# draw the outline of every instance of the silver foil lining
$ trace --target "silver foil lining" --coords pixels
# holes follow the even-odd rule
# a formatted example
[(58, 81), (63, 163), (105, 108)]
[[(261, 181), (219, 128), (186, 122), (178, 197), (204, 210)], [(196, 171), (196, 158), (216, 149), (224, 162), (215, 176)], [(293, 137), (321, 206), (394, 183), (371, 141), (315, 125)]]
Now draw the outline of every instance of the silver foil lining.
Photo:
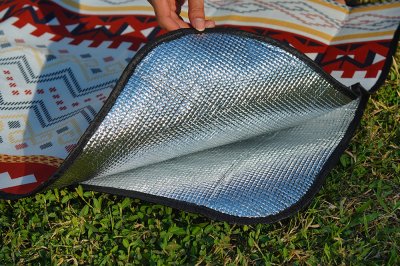
[(202, 206), (222, 213), (240, 217), (264, 217), (278, 213), (296, 203), (308, 190), (315, 180), (322, 167), (342, 139), (352, 119), (359, 103), (337, 89), (335, 84), (298, 57), (285, 49), (257, 39), (231, 34), (214, 33), (210, 34), (188, 34), (167, 42), (160, 43), (139, 62), (111, 109), (74, 162), (55, 185), (65, 185), (77, 180), (91, 179), (86, 184), (140, 192)]

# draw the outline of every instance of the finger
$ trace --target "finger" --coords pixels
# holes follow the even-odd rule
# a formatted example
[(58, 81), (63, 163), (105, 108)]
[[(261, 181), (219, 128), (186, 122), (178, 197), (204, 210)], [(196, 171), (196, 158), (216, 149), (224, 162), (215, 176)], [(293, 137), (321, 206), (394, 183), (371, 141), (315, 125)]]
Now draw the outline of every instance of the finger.
[(205, 23), (205, 28), (214, 28), (215, 26), (215, 21), (211, 20), (206, 20)]
[(168, 31), (172, 31), (180, 29), (181, 27), (179, 23), (170, 17), (161, 17), (163, 18), (158, 18), (157, 20), (160, 27)]
[(169, 0), (170, 11), (170, 16), (174, 22), (178, 24), (179, 26), (179, 28), (190, 28), (190, 26), (186, 23), (185, 23), (181, 17), (179, 17), (180, 10), (178, 10), (178, 8), (180, 9), (181, 5), (180, 1), (173, 0)]
[(180, 19), (176, 21), (179, 25), (181, 29), (182, 28), (190, 28), (189, 24), (188, 24)]
[(189, 7), (189, 17), (190, 21), (194, 28), (195, 28), (199, 31), (204, 31), (205, 27), (205, 23), (204, 4), (204, 0), (190, 0), (188, 1)]
[(160, 27), (169, 31), (171, 31), (179, 29), (180, 27), (178, 23), (172, 19), (171, 15), (171, 11), (170, 4), (168, 0), (158, 0), (156, 1), (151, 1), (154, 8), (158, 23)]
[(177, 15), (178, 14), (172, 13), (174, 14), (171, 14), (172, 19), (177, 23), (178, 23), (179, 27), (182, 28), (190, 28), (190, 27), (185, 21), (184, 22), (182, 18)]

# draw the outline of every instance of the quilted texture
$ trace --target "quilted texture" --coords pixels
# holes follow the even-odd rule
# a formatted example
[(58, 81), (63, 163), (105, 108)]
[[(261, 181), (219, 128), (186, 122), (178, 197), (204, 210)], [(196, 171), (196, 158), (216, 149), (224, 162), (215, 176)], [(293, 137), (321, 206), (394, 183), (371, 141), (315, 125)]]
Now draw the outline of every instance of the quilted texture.
[(192, 31), (182, 31), (149, 47), (128, 68), (125, 81), (120, 81), (121, 91), (112, 107), (86, 143), (83, 150), (54, 186), (65, 185), (90, 178), (86, 184), (142, 193), (156, 197), (163, 197), (208, 208), (227, 215), (239, 217), (266, 217), (278, 214), (296, 203), (308, 192), (326, 163), (345, 135), (354, 117), (360, 101), (350, 90), (342, 86), (321, 71), (309, 60), (288, 47), (280, 45), (274, 41), (239, 32), (226, 32), (218, 30), (203, 34)]

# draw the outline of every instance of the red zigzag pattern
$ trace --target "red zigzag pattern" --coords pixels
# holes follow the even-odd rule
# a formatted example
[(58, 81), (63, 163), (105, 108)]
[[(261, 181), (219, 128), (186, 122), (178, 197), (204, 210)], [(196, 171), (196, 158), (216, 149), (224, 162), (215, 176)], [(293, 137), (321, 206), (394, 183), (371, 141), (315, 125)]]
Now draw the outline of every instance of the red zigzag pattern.
[[(0, 22), (4, 21), (11, 17), (18, 18), (14, 25), (20, 29), (30, 24), (36, 28), (31, 34), (38, 37), (48, 33), (54, 35), (51, 40), (57, 42), (67, 38), (73, 39), (69, 44), (78, 45), (85, 41), (90, 41), (90, 47), (97, 47), (104, 42), (111, 42), (108, 48), (118, 48), (122, 42), (131, 43), (129, 49), (135, 51), (149, 40), (163, 33), (158, 27), (154, 16), (124, 15), (88, 15), (75, 13), (65, 9), (51, 1), (23, 0), (16, 1), (6, 0), (0, 6), (0, 12), (5, 11), (4, 15)], [(342, 78), (351, 78), (358, 71), (366, 71), (365, 78), (375, 78), (383, 68), (385, 60), (374, 62), (377, 55), (386, 58), (389, 52), (391, 40), (372, 41), (353, 44), (328, 45), (291, 33), (256, 27), (242, 26), (244, 27), (225, 25), (224, 27), (238, 28), (246, 31), (268, 36), (287, 43), (304, 53), (316, 53), (315, 61), (328, 73), (335, 71), (343, 71)], [(27, 193), (45, 181), (56, 171), (56, 167), (37, 163), (16, 163), (0, 162), (0, 171), (5, 169), (11, 173), (12, 178), (16, 178), (34, 173), (38, 180), (36, 184), (25, 185), (6, 190), (7, 192), (17, 194)], [(146, 30), (146, 35), (142, 32)]]

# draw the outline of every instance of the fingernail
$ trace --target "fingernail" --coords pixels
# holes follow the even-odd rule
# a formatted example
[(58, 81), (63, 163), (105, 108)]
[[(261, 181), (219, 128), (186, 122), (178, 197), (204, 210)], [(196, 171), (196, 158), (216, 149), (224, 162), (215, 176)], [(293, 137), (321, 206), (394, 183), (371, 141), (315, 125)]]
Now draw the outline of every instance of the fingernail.
[(211, 21), (206, 21), (205, 26), (207, 28), (214, 28), (215, 26), (215, 22)]
[(201, 18), (197, 18), (195, 19), (194, 20), (194, 24), (193, 26), (199, 31), (204, 31), (205, 29), (205, 20)]

